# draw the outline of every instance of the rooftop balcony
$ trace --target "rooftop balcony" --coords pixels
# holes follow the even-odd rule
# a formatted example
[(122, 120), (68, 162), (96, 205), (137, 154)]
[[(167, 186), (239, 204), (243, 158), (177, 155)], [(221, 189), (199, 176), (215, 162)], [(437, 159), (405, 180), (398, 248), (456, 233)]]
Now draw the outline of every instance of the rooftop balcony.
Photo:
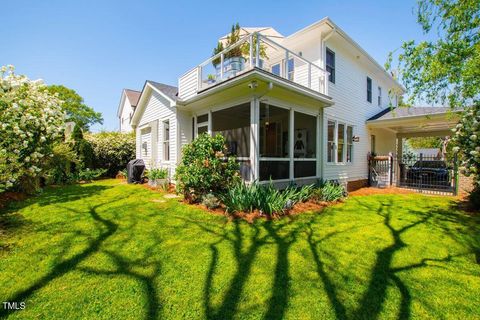
[(238, 41), (186, 73), (179, 80), (179, 99), (187, 100), (195, 95), (230, 79), (234, 78), (254, 69), (260, 69), (288, 83), (299, 85), (321, 94), (328, 95), (328, 75), (327, 71), (258, 32), (254, 32), (245, 36)]

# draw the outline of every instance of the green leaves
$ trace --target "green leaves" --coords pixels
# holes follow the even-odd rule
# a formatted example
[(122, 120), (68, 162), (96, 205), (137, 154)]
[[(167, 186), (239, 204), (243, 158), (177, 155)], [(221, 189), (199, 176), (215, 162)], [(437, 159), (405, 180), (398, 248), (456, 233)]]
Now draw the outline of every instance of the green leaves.
[(72, 89), (70, 89), (62, 85), (53, 85), (46, 87), (49, 93), (57, 96), (62, 102), (61, 107), (65, 112), (67, 116), (66, 121), (72, 121), (74, 122), (83, 129), (88, 129), (92, 125), (96, 123), (103, 124), (103, 119), (101, 113), (95, 112), (93, 108), (90, 107), (85, 104), (83, 98), (79, 95)]
[(176, 172), (177, 190), (182, 193), (188, 201), (195, 202), (200, 201), (201, 197), (209, 193), (217, 194), (223, 192), (234, 183), (240, 180), (239, 171), (239, 166), (234, 157), (225, 157), (225, 140), (223, 136), (217, 135), (213, 137), (207, 134), (202, 134), (191, 143), (185, 146), (182, 151), (182, 159), (181, 164), (177, 167)]
[(452, 108), (468, 105), (479, 99), (480, 91), (480, 0), (465, 0), (461, 1), (447, 0), (423, 0), (418, 3), (417, 20), (426, 34), (435, 32), (435, 41), (424, 41), (417, 44), (412, 41), (405, 41), (401, 48), (401, 53), (398, 57), (401, 76), (407, 90), (410, 95), (410, 103), (419, 100), (434, 104), (440, 103), (449, 104)]

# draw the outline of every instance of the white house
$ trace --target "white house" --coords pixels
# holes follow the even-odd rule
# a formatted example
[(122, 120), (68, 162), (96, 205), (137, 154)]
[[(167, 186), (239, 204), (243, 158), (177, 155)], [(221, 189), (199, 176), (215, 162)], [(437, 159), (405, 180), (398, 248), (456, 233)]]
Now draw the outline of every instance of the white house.
[(129, 89), (123, 89), (117, 113), (117, 117), (119, 118), (119, 132), (130, 132), (133, 130), (131, 125), (131, 121), (140, 96), (141, 92)]
[(242, 177), (248, 181), (267, 181), (271, 179), (280, 185), (294, 181), (299, 184), (312, 182), (319, 179), (343, 181), (353, 187), (364, 185), (368, 177), (367, 155), (372, 151), (385, 154), (397, 152), (397, 127), (384, 127), (374, 119), (386, 114), (397, 105), (398, 96), (404, 93), (403, 87), (351, 38), (327, 17), (288, 36), (283, 36), (272, 28), (242, 28), (241, 40), (231, 47), (180, 75), (178, 88), (149, 81), (144, 86), (131, 122), (137, 133), (137, 157), (145, 160), (147, 166), (168, 167), (172, 175), (181, 158), (181, 147), (202, 133), (221, 134), (226, 137), (229, 153), (236, 155), (241, 167)]

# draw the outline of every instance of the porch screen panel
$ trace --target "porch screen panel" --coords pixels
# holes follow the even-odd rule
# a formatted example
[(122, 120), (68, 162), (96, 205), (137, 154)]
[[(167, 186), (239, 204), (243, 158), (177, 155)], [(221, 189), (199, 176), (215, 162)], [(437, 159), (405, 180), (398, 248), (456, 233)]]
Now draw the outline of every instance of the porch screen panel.
[(317, 127), (317, 117), (298, 112), (294, 112), (294, 178), (309, 177), (316, 176), (316, 157)]
[(260, 152), (259, 177), (261, 181), (270, 180), (290, 179), (289, 172), (290, 165), (289, 140), (290, 110), (262, 103), (260, 105), (260, 133), (259, 142)]
[(250, 103), (246, 103), (244, 104), (218, 111), (212, 113), (212, 134), (214, 135), (219, 134), (225, 137), (228, 155), (234, 155), (238, 157), (250, 157)]
[(289, 143), (288, 139), (289, 133), (289, 110), (261, 103), (260, 108), (260, 157), (289, 158)]

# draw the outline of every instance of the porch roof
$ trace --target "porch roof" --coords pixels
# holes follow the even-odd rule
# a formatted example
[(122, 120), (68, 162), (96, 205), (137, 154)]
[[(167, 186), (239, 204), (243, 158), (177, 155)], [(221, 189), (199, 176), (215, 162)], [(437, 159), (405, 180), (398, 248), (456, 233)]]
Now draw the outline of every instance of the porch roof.
[(453, 110), (447, 107), (401, 107), (397, 108), (388, 108), (369, 118), (366, 122), (367, 126), (371, 128), (383, 128), (401, 134), (412, 134), (416, 133), (424, 135), (428, 134), (437, 135), (443, 135), (450, 134), (450, 130), (458, 123), (460, 110)]

